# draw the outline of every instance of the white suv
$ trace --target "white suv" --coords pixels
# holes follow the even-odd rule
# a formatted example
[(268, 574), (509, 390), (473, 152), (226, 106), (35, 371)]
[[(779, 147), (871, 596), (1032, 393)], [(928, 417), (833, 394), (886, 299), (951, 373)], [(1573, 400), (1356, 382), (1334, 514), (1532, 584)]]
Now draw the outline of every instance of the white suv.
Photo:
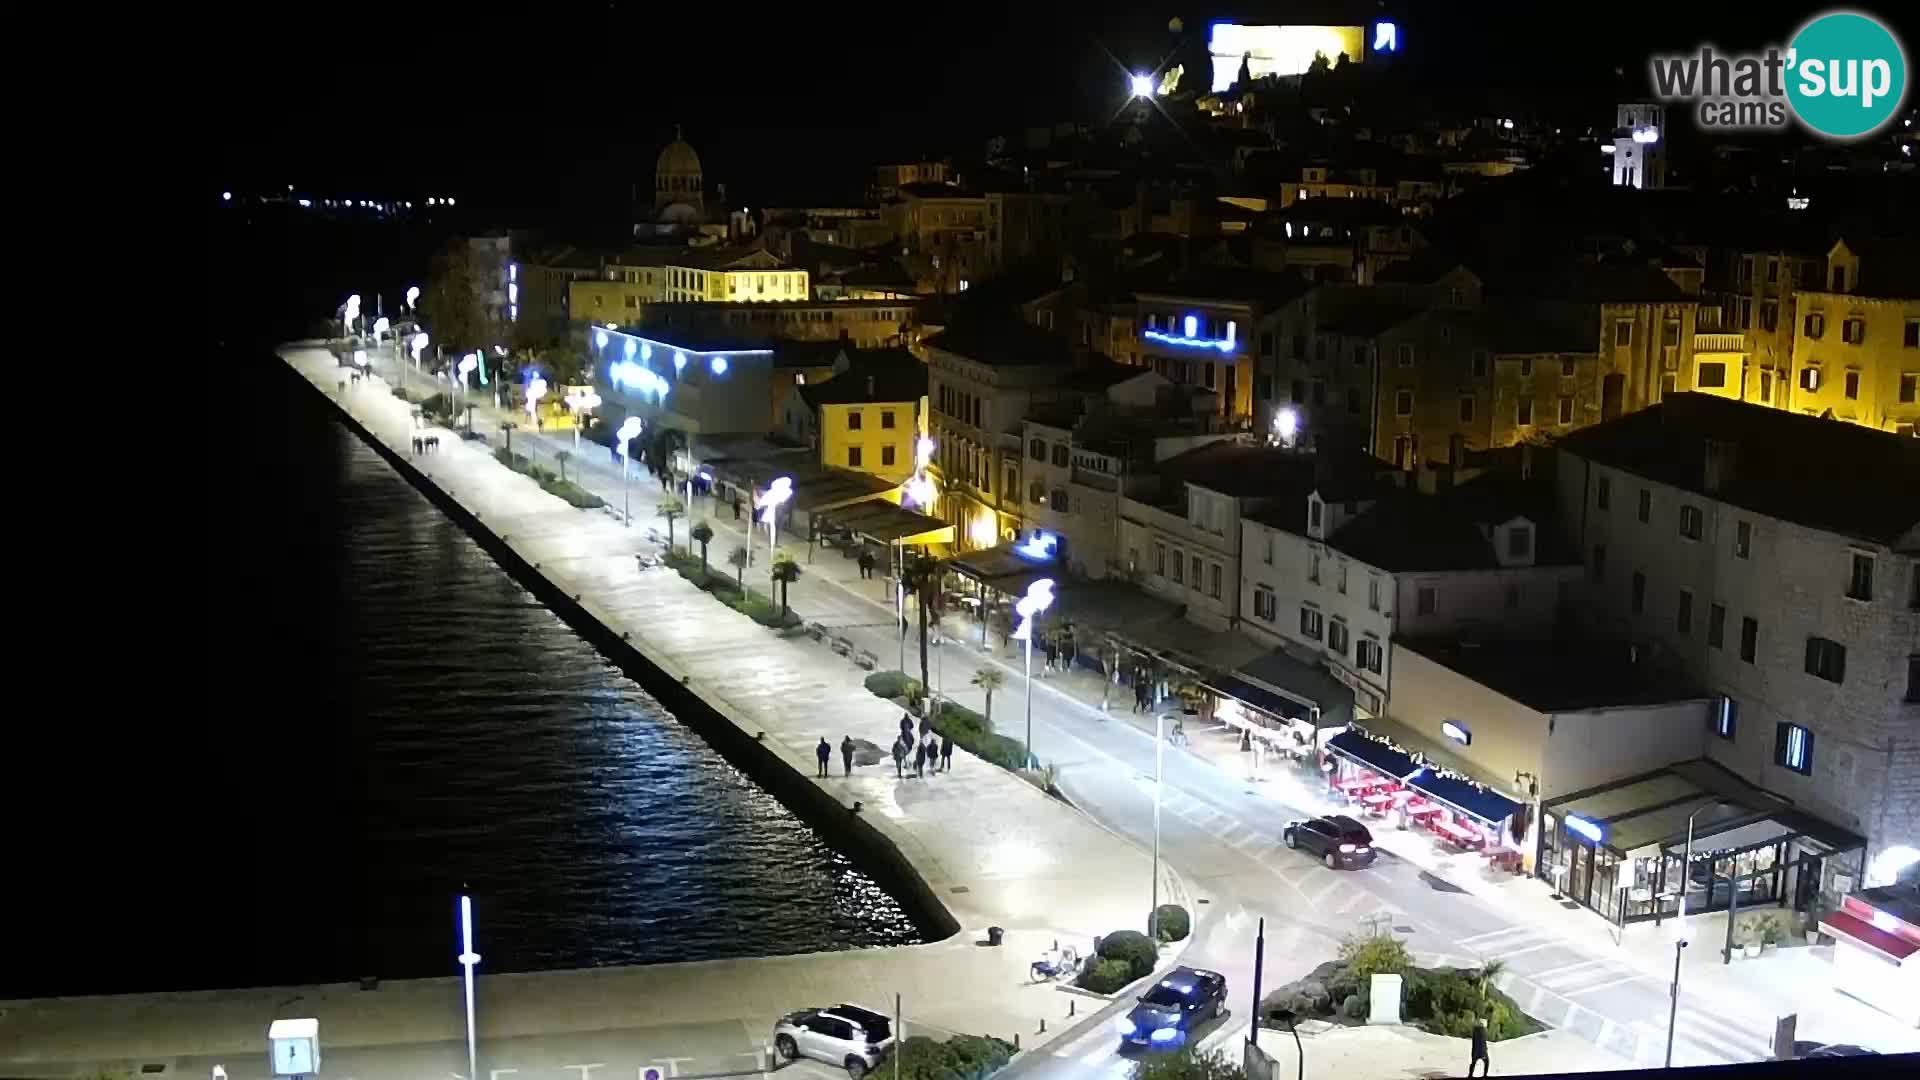
[(843, 1004), (829, 1007), (808, 1009), (783, 1016), (774, 1027), (774, 1047), (782, 1060), (791, 1061), (803, 1056), (844, 1066), (851, 1080), (861, 1080), (894, 1041), (889, 1018), (885, 1015), (859, 1006)]

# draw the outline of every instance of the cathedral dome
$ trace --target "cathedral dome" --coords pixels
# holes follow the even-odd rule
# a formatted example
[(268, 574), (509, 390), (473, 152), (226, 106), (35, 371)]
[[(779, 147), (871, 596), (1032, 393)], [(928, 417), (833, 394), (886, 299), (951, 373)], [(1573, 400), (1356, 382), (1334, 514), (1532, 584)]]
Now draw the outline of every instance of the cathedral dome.
[(673, 177), (699, 177), (702, 172), (701, 160), (693, 147), (682, 138), (678, 137), (659, 154), (656, 165), (656, 177), (662, 179)]

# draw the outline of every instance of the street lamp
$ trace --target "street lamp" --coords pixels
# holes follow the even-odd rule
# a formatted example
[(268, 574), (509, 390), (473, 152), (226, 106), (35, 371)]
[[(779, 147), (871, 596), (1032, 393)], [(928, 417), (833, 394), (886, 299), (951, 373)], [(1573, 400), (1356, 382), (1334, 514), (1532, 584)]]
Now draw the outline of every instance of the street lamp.
[(535, 376), (528, 383), (525, 390), (526, 406), (529, 417), (529, 426), (538, 430), (537, 404), (546, 394), (549, 385), (543, 377)]
[(460, 898), (460, 916), (462, 951), (457, 958), (464, 971), (467, 1048), (469, 1055), (469, 1077), (477, 1077), (477, 1063), (474, 1013), (474, 968), (482, 958), (473, 949), (472, 916), (471, 898), (463, 894)]
[(1158, 892), (1158, 878), (1160, 861), (1161, 815), (1163, 783), (1163, 762), (1166, 739), (1164, 729), (1165, 713), (1156, 713), (1156, 740), (1153, 815), (1152, 875), (1150, 891), (1150, 912), (1148, 922), (1148, 938), (1157, 942)]
[[(1671, 1068), (1683, 950), (1689, 945), (1687, 921), (1687, 897), (1691, 882), (1691, 855), (1696, 815), (1715, 804), (1709, 801), (1696, 808), (1687, 818), (1687, 835), (1683, 851), (1676, 931), (1674, 970), (1670, 990), (1670, 1004), (1669, 1025), (1665, 1057), (1665, 1067)], [(1713, 882), (1710, 868), (1708, 884), (1708, 900), (1710, 905)]]
[(1025, 661), (1026, 733), (1023, 757), (1023, 768), (1029, 767), (1033, 758), (1031, 751), (1032, 717), (1032, 639), (1036, 618), (1053, 604), (1054, 581), (1049, 578), (1041, 578), (1030, 584), (1025, 594), (1015, 605), (1015, 610), (1022, 620), (1012, 637), (1024, 643)]
[[(460, 377), (461, 405), (465, 408), (467, 397), (467, 377), (479, 364), (478, 353), (469, 353), (462, 357), (457, 368)], [(471, 414), (469, 410), (468, 415), (468, 432), (471, 433)]]
[(359, 319), (361, 300), (360, 294), (353, 294), (348, 297), (343, 310), (343, 336), (351, 336), (353, 332), (353, 325)]
[(382, 316), (376, 319), (372, 329), (375, 342), (377, 343), (381, 341), (389, 330), (391, 325), (390, 321), (386, 317)]
[(631, 523), (629, 491), (630, 487), (629, 475), (630, 471), (629, 446), (631, 440), (641, 433), (643, 426), (642, 422), (638, 417), (628, 416), (616, 434), (622, 460), (623, 492), (623, 515), (626, 526), (630, 527)]
[(791, 477), (782, 476), (773, 480), (757, 502), (761, 509), (761, 520), (769, 527), (769, 570), (770, 574), (777, 552), (778, 508), (793, 496)]
[(1297, 1077), (1303, 1080), (1304, 1076), (1304, 1052), (1297, 1031), (1295, 1014), (1290, 1010), (1278, 1010), (1272, 1015), (1286, 1024), (1296, 1044), (1297, 1070)]
[(1129, 81), (1129, 85), (1132, 96), (1138, 98), (1148, 98), (1154, 95), (1154, 81), (1151, 75), (1143, 74), (1132, 74)]
[(417, 369), (421, 361), (421, 354), (430, 343), (429, 335), (424, 332), (417, 332), (410, 341), (410, 349)]
[(406, 290), (405, 297), (405, 303), (407, 308), (410, 312), (416, 310), (416, 304), (420, 291), (419, 286), (411, 286)]
[(595, 391), (576, 389), (568, 394), (565, 400), (573, 414), (574, 424), (574, 450), (578, 450), (580, 435), (580, 412), (597, 408), (603, 401)]
[(1275, 415), (1274, 430), (1282, 447), (1293, 448), (1298, 431), (1299, 419), (1297, 411), (1291, 407), (1282, 407)]

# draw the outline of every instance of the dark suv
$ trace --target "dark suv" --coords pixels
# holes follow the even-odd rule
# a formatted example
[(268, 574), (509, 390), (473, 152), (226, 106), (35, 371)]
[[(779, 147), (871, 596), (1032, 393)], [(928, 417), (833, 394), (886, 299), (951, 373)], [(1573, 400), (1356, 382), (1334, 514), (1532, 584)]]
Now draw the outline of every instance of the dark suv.
[(1320, 857), (1329, 868), (1356, 868), (1372, 864), (1375, 859), (1373, 839), (1367, 828), (1354, 818), (1342, 814), (1289, 823), (1283, 830), (1283, 840), (1287, 847), (1308, 851)]
[(1123, 1042), (1158, 1049), (1175, 1049), (1189, 1044), (1196, 1027), (1207, 1020), (1221, 1016), (1225, 1010), (1227, 986), (1224, 976), (1217, 972), (1183, 966), (1167, 973), (1138, 999), (1138, 1003), (1117, 1025)]

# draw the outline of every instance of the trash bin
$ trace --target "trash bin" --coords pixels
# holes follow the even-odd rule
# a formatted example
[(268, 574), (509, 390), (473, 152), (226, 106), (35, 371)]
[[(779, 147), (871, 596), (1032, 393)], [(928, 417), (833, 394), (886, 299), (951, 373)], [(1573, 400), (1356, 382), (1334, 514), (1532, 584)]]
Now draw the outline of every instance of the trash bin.
[(1003, 942), (1004, 929), (999, 926), (990, 926), (987, 931), (988, 935), (988, 945), (995, 947), (1001, 946)]

